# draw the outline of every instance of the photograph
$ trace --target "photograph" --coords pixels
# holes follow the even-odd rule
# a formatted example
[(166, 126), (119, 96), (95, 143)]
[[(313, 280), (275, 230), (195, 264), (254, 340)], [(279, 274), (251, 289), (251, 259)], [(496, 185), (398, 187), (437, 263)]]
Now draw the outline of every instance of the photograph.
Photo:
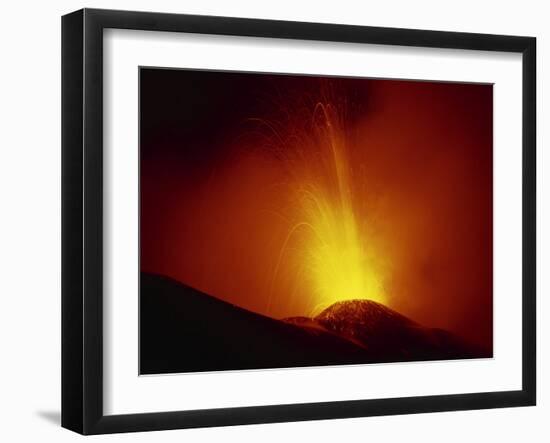
[(139, 371), (140, 375), (372, 364), (400, 364), (423, 361), (493, 358), (493, 84), (192, 69), (178, 69), (161, 66), (139, 66)]

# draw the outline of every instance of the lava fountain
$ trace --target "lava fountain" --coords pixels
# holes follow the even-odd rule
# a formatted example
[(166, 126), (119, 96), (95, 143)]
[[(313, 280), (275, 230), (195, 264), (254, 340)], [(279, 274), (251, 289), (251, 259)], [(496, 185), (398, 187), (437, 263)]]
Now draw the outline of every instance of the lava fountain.
[(291, 197), (287, 208), (278, 209), (276, 213), (288, 221), (289, 229), (281, 246), (278, 258), (272, 274), (267, 309), (269, 313), (274, 303), (273, 288), (283, 273), (294, 282), (293, 296), (307, 297), (311, 316), (335, 302), (352, 299), (368, 299), (383, 303), (387, 301), (384, 287), (387, 271), (387, 266), (376, 245), (373, 222), (368, 213), (364, 179), (353, 167), (352, 148), (364, 150), (364, 146), (351, 146), (349, 134), (346, 130), (345, 111), (328, 101), (315, 103), (309, 111), (309, 118), (294, 119), (291, 125), (287, 124), (280, 127), (270, 122), (261, 121), (271, 134), (265, 146), (268, 153), (275, 156), (283, 166), (287, 179), (283, 185)]

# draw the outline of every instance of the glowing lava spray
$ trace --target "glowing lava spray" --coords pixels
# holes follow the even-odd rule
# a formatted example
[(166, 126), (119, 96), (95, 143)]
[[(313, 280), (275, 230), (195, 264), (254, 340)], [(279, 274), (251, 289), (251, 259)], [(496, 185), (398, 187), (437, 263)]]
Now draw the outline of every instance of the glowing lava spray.
[[(343, 112), (329, 102), (317, 102), (310, 110), (308, 122), (302, 126), (294, 123), (282, 131), (275, 124), (261, 121), (269, 127), (271, 135), (267, 151), (278, 158), (284, 168), (289, 181), (283, 184), (290, 194), (290, 205), (278, 213), (289, 222), (289, 229), (282, 243), (272, 275), (267, 311), (278, 301), (273, 298), (273, 286), (283, 273), (294, 280), (293, 296), (307, 297), (311, 316), (337, 301), (353, 299), (368, 299), (384, 303), (386, 299), (384, 284), (387, 267), (377, 249), (374, 239), (372, 222), (366, 209), (368, 198), (365, 194), (365, 184), (360, 174), (354, 171), (349, 142), (344, 126)], [(354, 146), (355, 149), (365, 149), (365, 146)]]

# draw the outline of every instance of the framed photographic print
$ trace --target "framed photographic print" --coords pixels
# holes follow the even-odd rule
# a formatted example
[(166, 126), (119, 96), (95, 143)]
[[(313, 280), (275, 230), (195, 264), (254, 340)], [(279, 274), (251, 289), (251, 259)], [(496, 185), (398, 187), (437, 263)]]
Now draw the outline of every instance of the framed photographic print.
[(84, 9), (62, 17), (62, 170), (63, 174), (62, 426), (84, 434), (91, 434), (535, 405), (536, 393), (536, 336), (535, 38), (232, 18)]

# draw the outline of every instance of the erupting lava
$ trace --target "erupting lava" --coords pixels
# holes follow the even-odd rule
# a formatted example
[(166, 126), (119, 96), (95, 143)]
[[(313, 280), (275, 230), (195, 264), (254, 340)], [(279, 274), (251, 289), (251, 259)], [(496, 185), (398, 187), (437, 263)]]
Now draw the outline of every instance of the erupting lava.
[[(350, 142), (344, 129), (345, 123), (342, 112), (329, 102), (323, 103), (319, 102), (315, 106), (304, 127), (294, 124), (287, 133), (276, 133), (268, 151), (274, 153), (282, 163), (288, 176), (287, 190), (292, 194), (290, 207), (282, 210), (283, 216), (291, 221), (291, 226), (281, 248), (277, 263), (272, 276), (272, 288), (282, 272), (290, 273), (289, 279), (294, 279), (294, 293), (309, 293), (310, 314), (314, 315), (337, 301), (352, 299), (368, 299), (384, 303), (386, 299), (384, 284), (385, 275), (380, 255), (368, 235), (370, 218), (366, 211), (364, 189), (360, 182), (361, 176), (355, 174), (350, 156)], [(274, 301), (271, 287), (268, 303), (268, 313)], [(308, 287), (299, 291), (295, 289), (305, 281)], [(270, 124), (269, 128), (274, 131), (276, 126)]]

